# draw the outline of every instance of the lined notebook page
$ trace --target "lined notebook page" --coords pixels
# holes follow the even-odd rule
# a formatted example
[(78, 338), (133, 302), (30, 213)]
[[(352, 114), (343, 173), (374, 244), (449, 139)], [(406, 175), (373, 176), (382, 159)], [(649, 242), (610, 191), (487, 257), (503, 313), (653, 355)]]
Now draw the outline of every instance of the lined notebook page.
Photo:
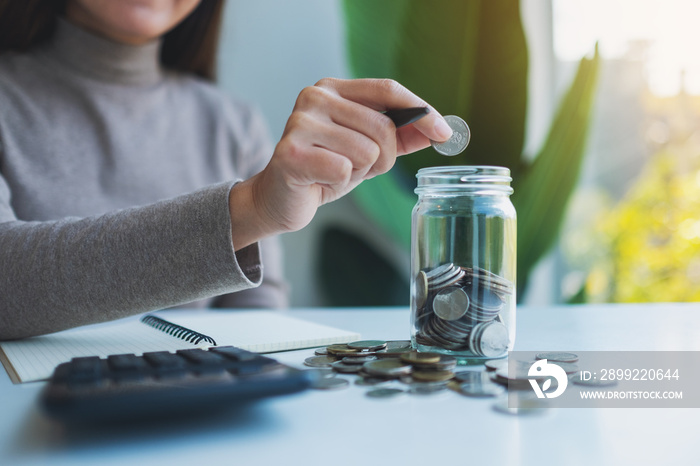
[[(99, 324), (27, 339), (0, 343), (0, 358), (14, 383), (36, 381), (49, 378), (56, 366), (75, 357), (94, 356), (105, 357), (109, 355), (129, 353), (140, 354), (151, 351), (171, 351), (196, 347), (192, 344), (151, 327), (134, 317), (113, 323)], [(171, 322), (213, 337), (219, 346), (231, 345), (255, 352), (271, 352), (350, 342), (360, 338), (359, 334), (294, 318), (275, 311), (193, 311), (173, 310), (151, 313)]]
[(207, 335), (213, 337), (218, 345), (233, 345), (246, 350), (261, 353), (281, 351), (350, 342), (361, 338), (358, 333), (344, 330), (291, 317), (280, 311), (234, 311), (182, 312), (177, 310), (157, 312), (153, 314), (164, 319)]
[(53, 334), (14, 341), (4, 342), (0, 345), (15, 372), (8, 371), (13, 382), (30, 382), (49, 378), (55, 367), (61, 363), (70, 361), (73, 357), (94, 356), (105, 357), (112, 354), (137, 353), (165, 350), (170, 351), (195, 347), (190, 343), (176, 338), (152, 328), (134, 318), (127, 322), (95, 325)]

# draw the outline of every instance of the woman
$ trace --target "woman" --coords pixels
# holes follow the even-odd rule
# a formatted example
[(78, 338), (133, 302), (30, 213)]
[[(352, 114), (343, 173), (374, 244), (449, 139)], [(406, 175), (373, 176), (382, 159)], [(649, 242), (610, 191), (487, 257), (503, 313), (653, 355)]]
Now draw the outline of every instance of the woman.
[(1, 0), (0, 13), (0, 339), (19, 338), (177, 305), (239, 307), (283, 305), (285, 300), (276, 235), (305, 227), (320, 205), (343, 196), (364, 180), (389, 170), (397, 155), (427, 147), (429, 139), (446, 140), (452, 131), (435, 111), (414, 125), (397, 130), (378, 110), (426, 105), (395, 81), (326, 79), (301, 91), (280, 141), (273, 150), (259, 115), (248, 106), (226, 98), (212, 84), (216, 39), (223, 0), (36, 0), (21, 2)]

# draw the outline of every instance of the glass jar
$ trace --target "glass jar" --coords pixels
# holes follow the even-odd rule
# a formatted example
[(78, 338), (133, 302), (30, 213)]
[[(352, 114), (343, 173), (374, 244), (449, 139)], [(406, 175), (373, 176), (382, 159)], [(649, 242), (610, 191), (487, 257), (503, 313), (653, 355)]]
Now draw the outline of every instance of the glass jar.
[(450, 166), (425, 168), (418, 171), (417, 203), (412, 212), (411, 289), (411, 337), (414, 348), (456, 356), (463, 363), (479, 363), (487, 359), (503, 357), (512, 349), (515, 337), (516, 279), (516, 213), (509, 197), (512, 193), (510, 172), (508, 168), (489, 166)]

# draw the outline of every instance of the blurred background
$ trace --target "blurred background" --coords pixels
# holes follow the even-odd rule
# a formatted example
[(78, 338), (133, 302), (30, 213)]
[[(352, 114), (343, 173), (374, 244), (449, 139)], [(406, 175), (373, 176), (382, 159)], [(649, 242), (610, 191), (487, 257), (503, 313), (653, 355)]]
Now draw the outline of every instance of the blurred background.
[(694, 0), (595, 0), (576, 2), (568, 0), (382, 0), (256, 0), (228, 0), (220, 53), (219, 84), (232, 95), (256, 103), (266, 116), (273, 139), (277, 142), (299, 91), (324, 77), (390, 77), (398, 80), (436, 106), (441, 113), (461, 115), (472, 127), (472, 143), (462, 156), (447, 160), (430, 151), (404, 157), (390, 173), (364, 184), (354, 194), (321, 209), (311, 225), (302, 231), (282, 236), (293, 306), (408, 305), (410, 210), (414, 203), (415, 172), (421, 167), (448, 163), (507, 165), (513, 173), (518, 224), (518, 290), (520, 303), (699, 301), (700, 295), (700, 185), (700, 59), (692, 46), (700, 42), (700, 30), (692, 23), (700, 14), (700, 4)]

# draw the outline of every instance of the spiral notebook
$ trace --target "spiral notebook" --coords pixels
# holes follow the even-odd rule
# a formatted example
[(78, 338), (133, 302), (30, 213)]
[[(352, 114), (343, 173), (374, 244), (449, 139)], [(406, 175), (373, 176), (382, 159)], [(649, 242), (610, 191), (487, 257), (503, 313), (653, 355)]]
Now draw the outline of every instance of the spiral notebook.
[(69, 361), (74, 357), (95, 356), (105, 357), (109, 355), (130, 353), (139, 354), (151, 351), (173, 351), (195, 347), (232, 345), (250, 351), (264, 353), (322, 346), (338, 343), (345, 343), (361, 338), (357, 333), (294, 318), (281, 311), (201, 311), (169, 310), (103, 324), (98, 324), (26, 339), (0, 343), (0, 359), (14, 384), (48, 379), (57, 365)]

